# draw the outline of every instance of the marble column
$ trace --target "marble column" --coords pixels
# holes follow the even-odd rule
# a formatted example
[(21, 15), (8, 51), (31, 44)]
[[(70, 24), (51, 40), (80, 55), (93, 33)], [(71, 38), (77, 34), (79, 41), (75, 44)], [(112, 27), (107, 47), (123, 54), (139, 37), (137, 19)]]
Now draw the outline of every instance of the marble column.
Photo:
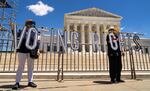
[(100, 25), (98, 23), (96, 26), (96, 31), (99, 37), (99, 45), (100, 43), (100, 35), (101, 37), (100, 32)]
[(96, 31), (99, 38), (98, 44), (99, 44), (99, 51), (101, 48), (100, 43), (101, 45), (100, 40), (101, 38), (100, 37), (103, 35), (100, 35), (100, 25), (98, 24), (96, 24)]
[(66, 30), (67, 34), (67, 44), (68, 48), (67, 49), (69, 53), (71, 50), (70, 43), (71, 45), (71, 37), (70, 32), (71, 34), (70, 28), (70, 24), (67, 24)]
[(88, 35), (89, 33), (88, 40), (89, 46), (89, 50), (91, 53), (92, 49), (92, 25), (90, 23), (88, 27), (88, 33), (89, 31)]
[(70, 24), (67, 24), (67, 29), (66, 30), (67, 34), (67, 38), (68, 42), (66, 43), (70, 43)]
[(82, 51), (85, 52), (85, 28), (84, 30), (85, 25), (83, 23), (81, 26), (81, 41), (82, 47)]
[(103, 52), (107, 52), (106, 45), (106, 40), (107, 32), (106, 34), (107, 30), (107, 25), (103, 25), (102, 36), (102, 50)]
[[(74, 25), (74, 31), (78, 32), (77, 26), (79, 25), (76, 23)], [(75, 53), (77, 54), (78, 52), (76, 49)]]
[(74, 31), (77, 31), (77, 24), (74, 24)]

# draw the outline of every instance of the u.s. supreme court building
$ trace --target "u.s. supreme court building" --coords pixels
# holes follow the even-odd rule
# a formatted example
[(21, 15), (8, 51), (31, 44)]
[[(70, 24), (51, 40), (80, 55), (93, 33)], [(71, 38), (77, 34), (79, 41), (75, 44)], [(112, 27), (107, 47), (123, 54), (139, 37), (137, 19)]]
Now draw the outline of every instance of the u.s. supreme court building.
[[(122, 17), (118, 15), (108, 12), (98, 8), (90, 8), (86, 9), (72, 12), (70, 13), (66, 13), (64, 16), (64, 31), (67, 32), (67, 40), (68, 48), (70, 47), (71, 39), (71, 32), (75, 31), (79, 33), (79, 39), (78, 39), (80, 44), (79, 49), (79, 51), (92, 51), (92, 37), (91, 33), (97, 33), (99, 37), (99, 43), (101, 46), (101, 50), (102, 48), (105, 52), (106, 49), (104, 45), (106, 44), (105, 40), (105, 36), (107, 33), (109, 28), (112, 27), (116, 28), (116, 30), (120, 31), (120, 22), (122, 19)], [(42, 40), (44, 42), (49, 41), (52, 39), (52, 35), (50, 39), (49, 36), (44, 36)], [(57, 40), (56, 36), (53, 36), (54, 42), (58, 41)], [(45, 45), (44, 50), (46, 51), (47, 49), (49, 50), (50, 48), (46, 48), (47, 45)]]

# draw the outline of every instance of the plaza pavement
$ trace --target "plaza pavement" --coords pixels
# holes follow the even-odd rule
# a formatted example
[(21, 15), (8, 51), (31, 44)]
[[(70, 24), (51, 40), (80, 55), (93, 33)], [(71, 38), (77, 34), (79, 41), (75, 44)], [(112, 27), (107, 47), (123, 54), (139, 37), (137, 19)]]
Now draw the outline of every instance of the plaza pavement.
[[(62, 82), (58, 82), (54, 80), (50, 79), (35, 79), (34, 81), (38, 86), (37, 88), (33, 88), (25, 86), (27, 85), (26, 79), (23, 79), (21, 83), (21, 89), (20, 87), (19, 91), (150, 91), (150, 78), (143, 78), (134, 80), (130, 79), (125, 79), (125, 83), (120, 83), (110, 84), (108, 77), (107, 79), (67, 79)], [(14, 79), (1, 79), (0, 77), (0, 91), (9, 91), (13, 90), (11, 88), (14, 83)]]

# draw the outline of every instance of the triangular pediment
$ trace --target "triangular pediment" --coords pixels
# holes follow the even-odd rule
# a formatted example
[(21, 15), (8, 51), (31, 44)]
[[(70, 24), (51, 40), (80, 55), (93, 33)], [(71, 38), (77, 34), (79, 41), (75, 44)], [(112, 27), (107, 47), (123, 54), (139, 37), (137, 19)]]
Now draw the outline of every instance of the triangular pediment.
[(108, 12), (98, 8), (90, 8), (82, 10), (69, 13), (65, 14), (67, 15), (76, 16), (85, 16), (98, 17), (104, 17), (117, 18), (123, 18), (121, 16)]

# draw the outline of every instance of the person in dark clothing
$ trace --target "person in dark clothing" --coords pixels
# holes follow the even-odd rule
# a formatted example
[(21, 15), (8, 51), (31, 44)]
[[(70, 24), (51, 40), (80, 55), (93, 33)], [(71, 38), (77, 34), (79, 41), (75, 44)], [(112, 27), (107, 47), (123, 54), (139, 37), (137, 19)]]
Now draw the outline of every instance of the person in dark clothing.
[[(119, 38), (118, 37), (115, 29), (111, 28), (110, 30), (109, 28), (109, 32), (106, 38), (108, 49), (109, 64), (109, 72), (111, 80), (111, 83), (119, 82), (123, 82), (125, 81), (121, 80), (121, 72), (122, 68), (121, 55), (120, 47), (119, 42)], [(113, 36), (109, 35), (111, 34), (115, 36)]]
[[(14, 86), (13, 85), (12, 89), (16, 89), (20, 88), (20, 86), (19, 81), (20, 83), (22, 76), (22, 72), (23, 74), (26, 59), (27, 59), (28, 67), (28, 86), (33, 87), (37, 87), (37, 86), (34, 82), (33, 84), (32, 78), (33, 80), (33, 72), (34, 64), (34, 60), (35, 59), (31, 58), (30, 53), (32, 50), (38, 50), (39, 45), (38, 41), (39, 42), (38, 40), (36, 46), (34, 49), (30, 49), (26, 46), (27, 36), (29, 32), (30, 27), (31, 28), (35, 28), (35, 22), (31, 20), (27, 20), (25, 24), (26, 28), (22, 41), (20, 44), (19, 48), (17, 50), (19, 64), (18, 65), (18, 69), (16, 75), (16, 82)], [(29, 45), (33, 45), (33, 42), (35, 38), (32, 36), (35, 36), (35, 32), (32, 31), (31, 33)], [(21, 37), (21, 33), (24, 31), (20, 30), (19, 31), (17, 35), (18, 39), (22, 39), (19, 37)]]

